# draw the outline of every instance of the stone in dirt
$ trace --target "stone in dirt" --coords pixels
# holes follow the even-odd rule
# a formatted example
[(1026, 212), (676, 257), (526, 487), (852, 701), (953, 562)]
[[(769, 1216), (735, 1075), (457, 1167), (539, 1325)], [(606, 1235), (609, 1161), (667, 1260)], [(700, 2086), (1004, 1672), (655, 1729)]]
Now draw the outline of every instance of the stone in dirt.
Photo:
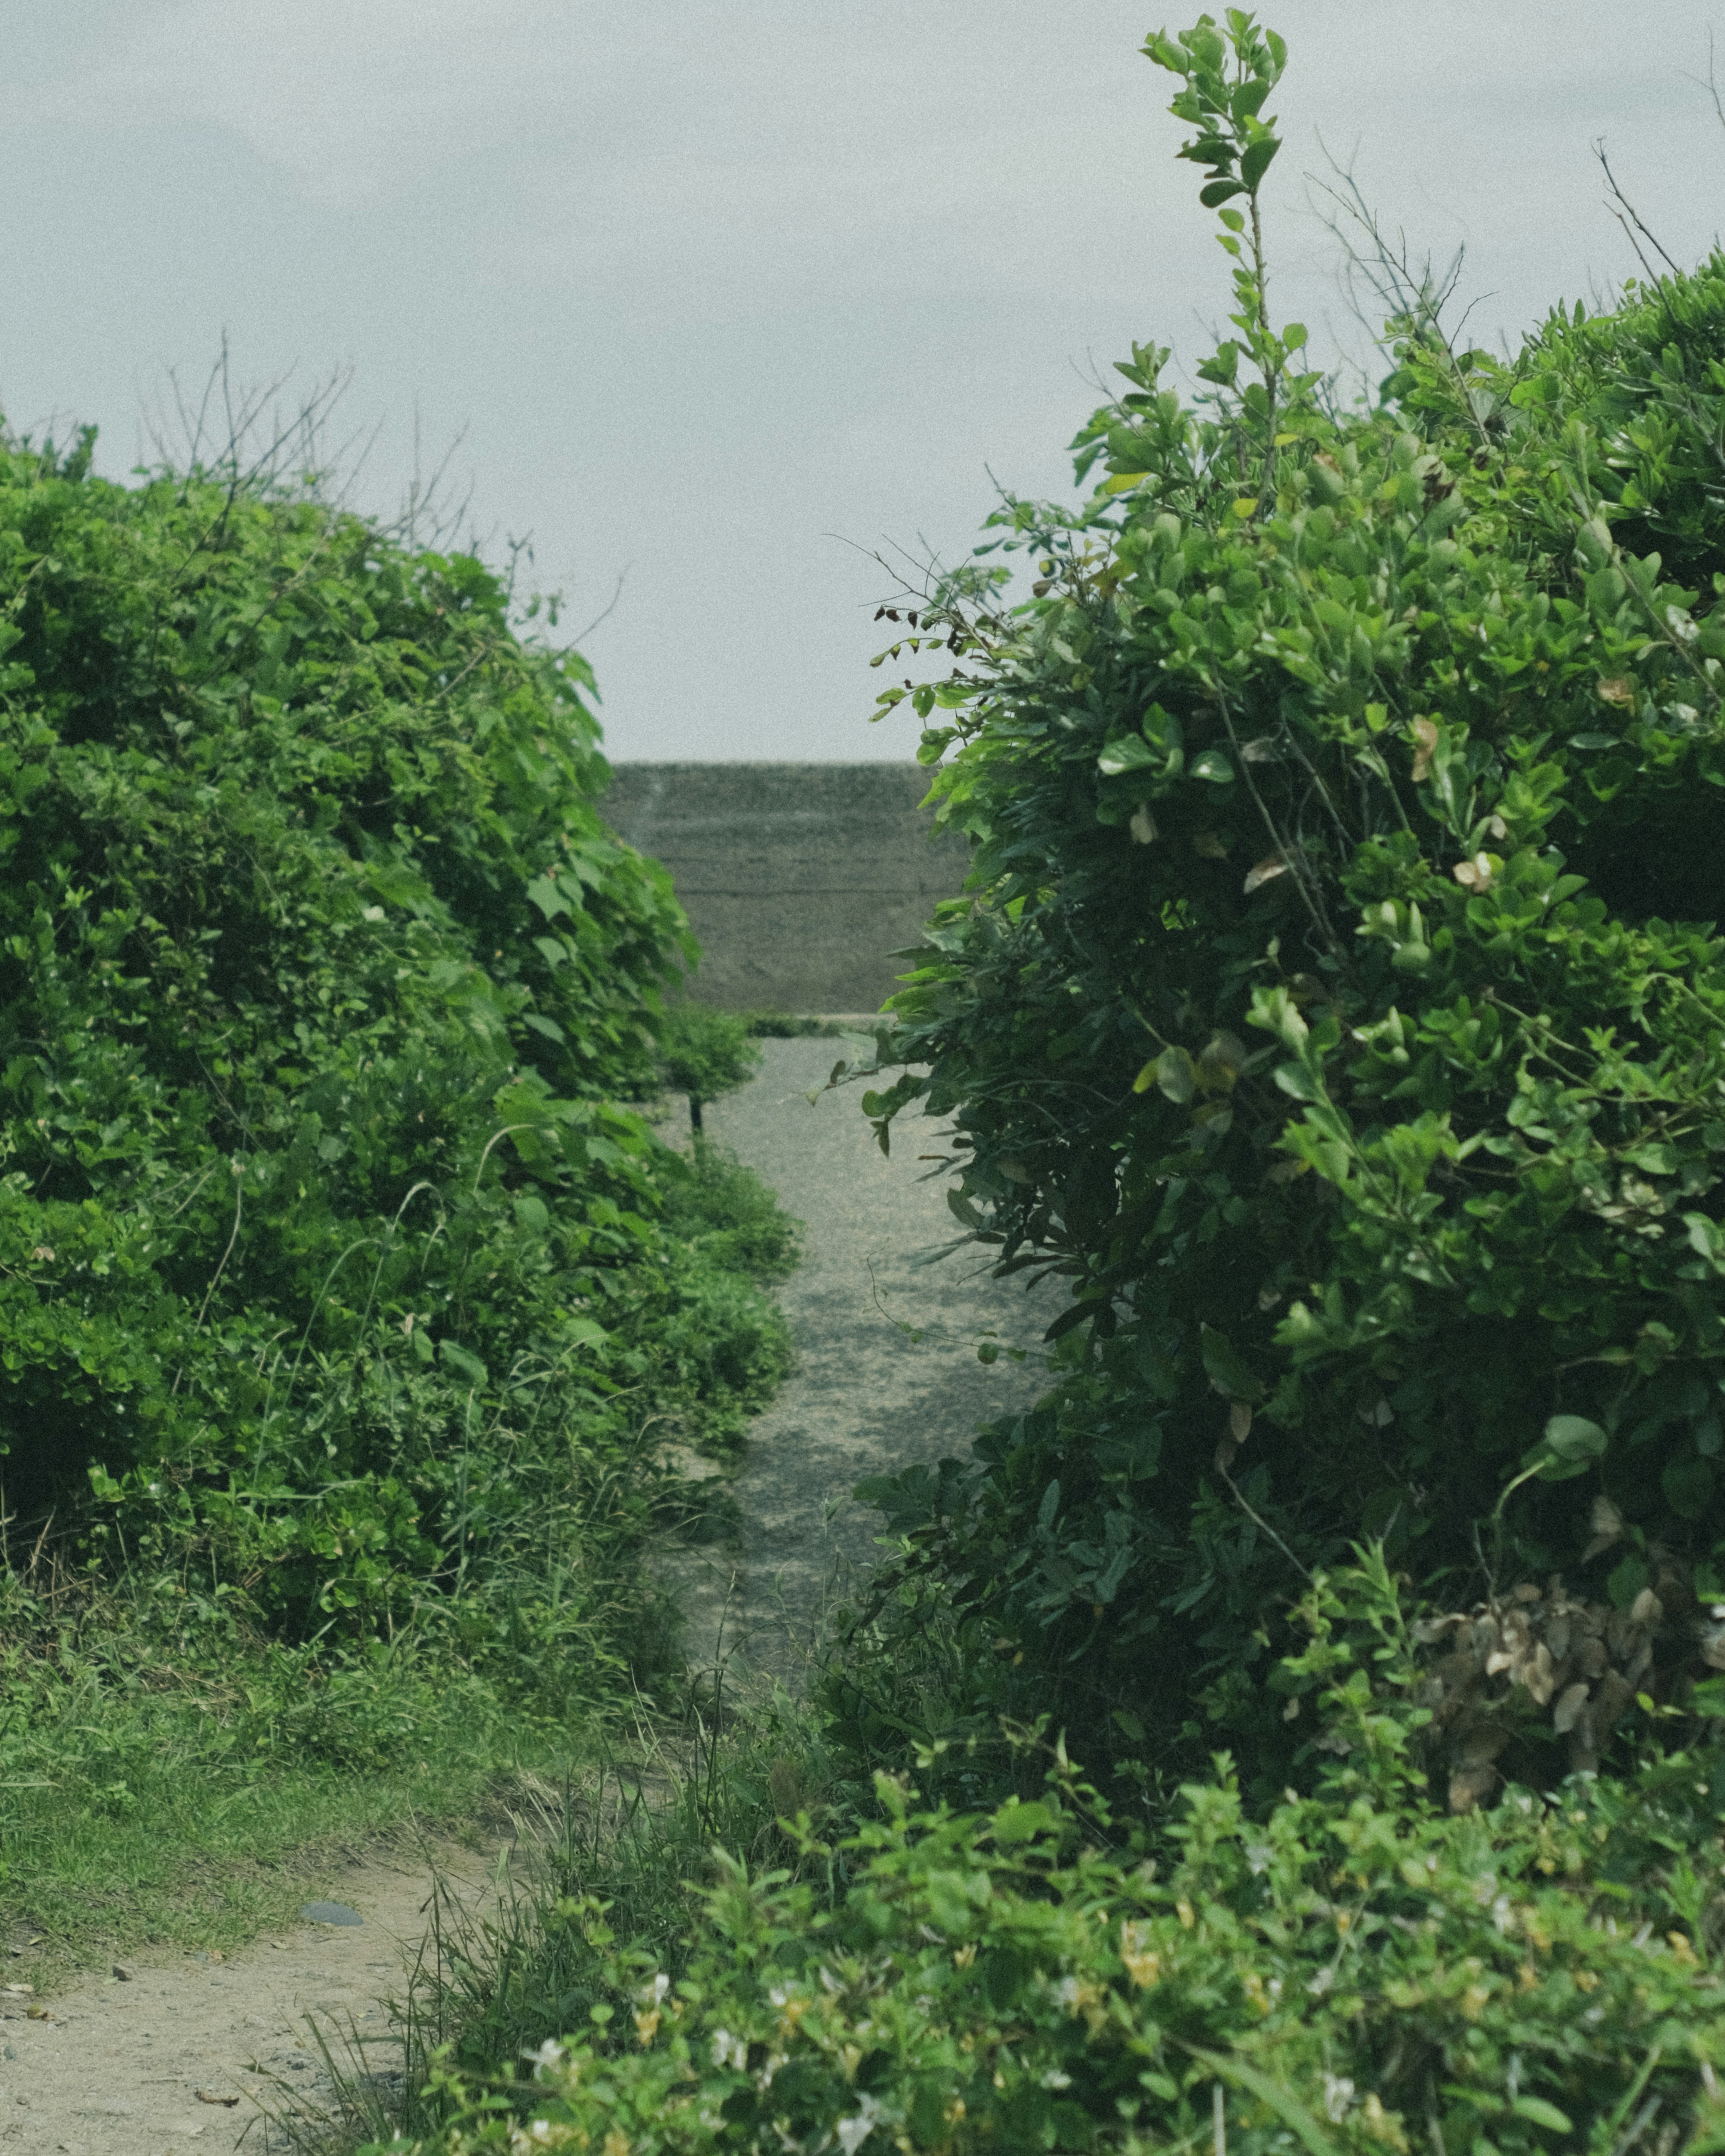
[(347, 1905), (334, 1902), (319, 1901), (303, 1905), (301, 1916), (309, 1922), (335, 1926), (351, 1927), (362, 1925), (364, 1920), (358, 1912)]

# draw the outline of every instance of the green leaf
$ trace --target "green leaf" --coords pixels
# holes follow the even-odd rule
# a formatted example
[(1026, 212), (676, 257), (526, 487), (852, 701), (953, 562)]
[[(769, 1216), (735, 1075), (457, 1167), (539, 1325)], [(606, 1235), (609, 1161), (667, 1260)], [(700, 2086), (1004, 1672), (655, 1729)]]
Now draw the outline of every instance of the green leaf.
[(1261, 1399), (1266, 1389), (1263, 1381), (1255, 1376), (1224, 1334), (1208, 1323), (1200, 1326), (1201, 1355), (1205, 1371), (1214, 1388), (1228, 1399), (1252, 1404)]
[(1216, 208), (1236, 196), (1249, 191), (1245, 185), (1236, 180), (1219, 179), (1209, 182), (1200, 190), (1199, 201), (1205, 208)]
[(1228, 340), (1221, 344), (1214, 356), (1200, 363), (1196, 370), (1199, 378), (1226, 388), (1232, 387), (1236, 379), (1241, 348), (1236, 341)]
[(1558, 2133), (1569, 2135), (1575, 2131), (1569, 2118), (1554, 2105), (1538, 2097), (1517, 2097), (1512, 2102), (1511, 2109), (1513, 2115)]
[(1281, 146), (1279, 139), (1272, 136), (1265, 136), (1252, 142), (1242, 154), (1240, 162), (1240, 173), (1245, 189), (1255, 192)]
[(1668, 1463), (1661, 1477), (1661, 1488), (1668, 1506), (1681, 1517), (1698, 1521), (1708, 1516), (1715, 1489), (1715, 1473), (1708, 1460), (1691, 1454)]
[(488, 1371), (483, 1361), (465, 1349), (448, 1340), (439, 1342), (439, 1353), (441, 1360), (458, 1374), (476, 1388), (488, 1383)]
[(1062, 1823), (1047, 1804), (1039, 1800), (1020, 1801), (1014, 1798), (993, 1814), (991, 1824), (992, 1835), (998, 1845), (1007, 1845), (1029, 1841), (1039, 1835), (1055, 1829)]
[(1215, 783), (1231, 783), (1235, 776), (1234, 768), (1227, 755), (1219, 749), (1210, 749), (1204, 752), (1194, 759), (1190, 767), (1192, 776)]
[(1544, 1445), (1553, 1456), (1565, 1462), (1584, 1461), (1601, 1457), (1608, 1448), (1609, 1438), (1604, 1430), (1590, 1420), (1571, 1414), (1557, 1414), (1548, 1419), (1544, 1429)]
[(1153, 1074), (1154, 1082), (1163, 1095), (1178, 1106), (1190, 1103), (1197, 1091), (1197, 1075), (1194, 1060), (1188, 1050), (1177, 1045), (1165, 1049), (1145, 1070)]
[(537, 907), (548, 921), (561, 913), (567, 914), (572, 910), (555, 881), (550, 876), (541, 876), (528, 884), (526, 894), (530, 901)]
[(1341, 2144), (1319, 2125), (1314, 2116), (1296, 2101), (1283, 2083), (1235, 2056), (1186, 2044), (1183, 2048), (1214, 2074), (1255, 2096), (1288, 2125), (1312, 2156), (1340, 2156)]
[(1139, 734), (1122, 734), (1108, 740), (1097, 758), (1097, 769), (1105, 776), (1117, 776), (1132, 770), (1162, 763), (1164, 757)]

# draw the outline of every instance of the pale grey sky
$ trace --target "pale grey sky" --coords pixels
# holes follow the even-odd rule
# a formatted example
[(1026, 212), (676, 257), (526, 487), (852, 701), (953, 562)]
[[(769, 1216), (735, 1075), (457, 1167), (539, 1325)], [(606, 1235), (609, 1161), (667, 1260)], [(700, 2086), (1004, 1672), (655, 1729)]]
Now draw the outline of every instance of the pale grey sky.
[[(385, 424), (359, 490), (368, 506), (393, 506), (412, 470), (414, 412), (429, 456), (466, 428), (455, 462), (482, 531), (532, 535), (537, 583), (565, 591), (571, 631), (623, 595), (588, 642), (614, 758), (906, 758), (918, 730), (908, 715), (870, 727), (877, 546), (966, 550), (1000, 481), (1043, 493), (1070, 485), (1064, 445), (1097, 399), (1086, 377), (1153, 335), (1195, 357), (1227, 301), (1225, 269), (1165, 107), (1173, 80), (1137, 54), (1146, 32), (1196, 18), (1122, 0), (0, 0), (0, 408), (16, 429), (98, 421), (101, 470), (125, 472), (171, 368), (200, 379), (227, 333), (242, 380), (352, 368), (347, 424)], [(1346, 157), (1385, 221), (1441, 255), (1465, 239), (1471, 335), (1485, 343), (1635, 272), (1627, 242), (1602, 208), (1594, 137), (1672, 254), (1686, 264), (1711, 244), (1725, 189), (1725, 137), (1701, 82), (1722, 0), (1284, 0), (1260, 12), (1291, 47), (1276, 111), (1288, 141), (1268, 186), (1274, 314), (1358, 343), (1336, 289), (1336, 247), (1307, 206), (1302, 175), (1322, 168), (1317, 136)]]

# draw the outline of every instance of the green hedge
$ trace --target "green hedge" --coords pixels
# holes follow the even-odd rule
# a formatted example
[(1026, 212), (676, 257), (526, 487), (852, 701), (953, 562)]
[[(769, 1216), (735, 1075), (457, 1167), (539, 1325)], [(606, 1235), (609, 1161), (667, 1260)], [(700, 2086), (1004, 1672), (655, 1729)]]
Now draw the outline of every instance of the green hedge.
[(653, 1092), (661, 998), (696, 954), (665, 873), (610, 835), (596, 806), (607, 779), (583, 661), (516, 634), (503, 583), (475, 558), (415, 550), (372, 522), (228, 464), (118, 486), (92, 475), (89, 434), (69, 455), (0, 439), (0, 1440), (8, 1505), (31, 1517), (90, 1518), (112, 1552), (157, 1549), (207, 1582), (239, 1587), (278, 1628), (375, 1633), (517, 1558), (529, 1600), (558, 1599), (589, 1655), (624, 1635), (594, 1614), (616, 1586), (614, 1553), (644, 1522), (651, 1477), (634, 1435), (655, 1411), (728, 1430), (784, 1364), (777, 1314), (708, 1241), (710, 1207), (666, 1205), (691, 1174), (623, 1102)]
[(868, 1101), (884, 1142), (911, 1105), (955, 1122), (957, 1224), (1009, 1275), (1050, 1269), (1070, 1282), (1055, 1394), (980, 1445), (977, 1475), (910, 1477), (888, 1499), (922, 1579), (958, 1624), (953, 1712), (1033, 1711), (1055, 1685), (1092, 1759), (1122, 1741), (1116, 1709), (1197, 1752), (1196, 1690), (1267, 1789), (1286, 1771), (1275, 1722), (1261, 1717), (1264, 1610), (1363, 1533), (1425, 1578), (1466, 1576), (1486, 1554), (1507, 1578), (1561, 1571), (1625, 1610), (1656, 1578), (1665, 1614), (1654, 1692), (1681, 1705), (1725, 1570), (1718, 1475), (1725, 1432), (1725, 947), (1717, 933), (1725, 846), (1725, 531), (1717, 446), (1725, 429), (1725, 259), (1627, 291), (1609, 315), (1560, 307), (1510, 360), (1448, 342), (1420, 294), (1385, 332), (1393, 367), (1375, 398), (1349, 410), (1304, 362), (1304, 328), (1270, 326), (1258, 193), (1277, 141), (1265, 106), (1286, 54), (1235, 10), (1146, 49), (1182, 80), (1175, 102), (1235, 268), (1236, 334), (1204, 366), (1195, 404), (1163, 382), (1167, 352), (1140, 345), (1075, 447), (1101, 484), (1078, 508), (1009, 501), (983, 547), (1026, 552), (1037, 580), (1014, 605), (993, 562), (954, 573), (901, 621), (896, 653), (950, 646), (958, 660), (945, 681), (886, 692), (923, 712), (941, 821), (973, 848), (967, 894), (942, 906), (895, 1011), (890, 1058), (913, 1068)]

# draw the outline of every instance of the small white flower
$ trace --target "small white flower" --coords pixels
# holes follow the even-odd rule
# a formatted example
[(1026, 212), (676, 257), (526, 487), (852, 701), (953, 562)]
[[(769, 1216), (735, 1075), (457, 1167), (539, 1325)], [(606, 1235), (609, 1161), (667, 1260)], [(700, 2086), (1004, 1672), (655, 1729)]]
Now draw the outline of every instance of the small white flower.
[(1339, 2124), (1344, 2121), (1353, 2104), (1355, 2095), (1355, 2083), (1350, 2079), (1326, 2073), (1324, 2079), (1324, 2099), (1326, 2113), (1331, 2123)]
[(865, 2093), (860, 2097), (857, 2113), (837, 2122), (834, 2131), (845, 2156), (855, 2156), (855, 2152), (871, 2131), (880, 2115), (881, 2107), (874, 2097)]
[(742, 2070), (747, 2066), (747, 2046), (746, 2041), (732, 2035), (727, 2030), (721, 2027), (715, 2032), (712, 2048), (714, 2066), (722, 2069), (729, 2066)]

